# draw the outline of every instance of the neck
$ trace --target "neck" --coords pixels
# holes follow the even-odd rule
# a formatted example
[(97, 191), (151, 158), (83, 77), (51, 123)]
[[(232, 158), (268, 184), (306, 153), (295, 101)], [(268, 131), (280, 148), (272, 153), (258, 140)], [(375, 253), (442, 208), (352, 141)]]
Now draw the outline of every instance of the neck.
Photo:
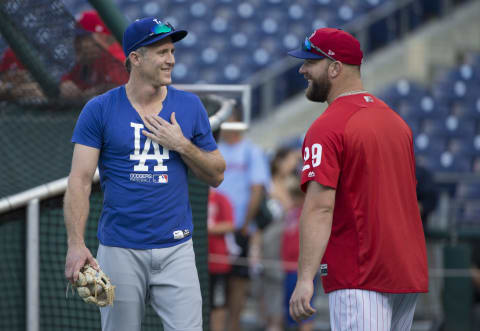
[(139, 79), (135, 74), (131, 73), (130, 79), (125, 86), (127, 96), (133, 104), (137, 104), (142, 106), (146, 106), (160, 102), (161, 102), (165, 99), (167, 92), (167, 87), (163, 85), (159, 86), (155, 86), (149, 83), (144, 80)]
[(227, 133), (222, 136), (222, 140), (227, 143), (227, 144), (232, 145), (236, 144), (242, 140), (243, 136), (242, 134), (230, 132), (228, 133)]
[(349, 84), (335, 84), (339, 87), (335, 88), (332, 84), (332, 88), (327, 98), (327, 102), (329, 105), (337, 98), (342, 95), (350, 93), (359, 92), (365, 91), (365, 90), (361, 81), (357, 81)]

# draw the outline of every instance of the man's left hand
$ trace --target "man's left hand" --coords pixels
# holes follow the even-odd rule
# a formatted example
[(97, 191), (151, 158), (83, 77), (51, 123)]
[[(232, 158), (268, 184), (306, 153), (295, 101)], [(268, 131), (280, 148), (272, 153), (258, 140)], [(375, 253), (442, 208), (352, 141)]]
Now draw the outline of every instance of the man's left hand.
[(188, 142), (183, 133), (175, 117), (174, 111), (171, 116), (171, 123), (158, 116), (149, 115), (145, 117), (145, 125), (150, 132), (143, 130), (142, 134), (149, 138), (153, 141), (170, 150), (173, 150), (182, 153), (182, 151)]

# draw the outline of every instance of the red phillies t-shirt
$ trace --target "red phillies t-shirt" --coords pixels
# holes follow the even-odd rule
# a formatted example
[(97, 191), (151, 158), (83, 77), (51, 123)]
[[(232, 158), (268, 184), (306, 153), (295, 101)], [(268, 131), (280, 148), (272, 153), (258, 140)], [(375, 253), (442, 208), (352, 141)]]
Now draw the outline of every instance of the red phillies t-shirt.
[[(208, 225), (211, 226), (224, 222), (233, 224), (233, 211), (231, 203), (226, 196), (215, 190), (210, 190), (208, 205)], [(225, 258), (226, 262), (229, 256), (224, 234), (209, 234), (208, 237), (209, 251), (208, 249), (209, 254), (218, 255)], [(215, 274), (230, 272), (232, 266), (228, 262), (221, 263), (209, 261), (209, 272)]]
[(301, 188), (306, 191), (308, 182), (313, 180), (323, 185), (336, 189), (336, 194), (331, 235), (322, 262), (328, 265), (328, 276), (322, 277), (325, 293), (340, 289), (361, 289), (393, 293), (428, 292), (428, 275), (425, 240), (417, 202), (415, 168), (412, 133), (407, 124), (383, 102), (368, 93), (340, 97), (334, 101), (320, 117), (309, 128), (303, 143), (304, 165), (302, 171)]

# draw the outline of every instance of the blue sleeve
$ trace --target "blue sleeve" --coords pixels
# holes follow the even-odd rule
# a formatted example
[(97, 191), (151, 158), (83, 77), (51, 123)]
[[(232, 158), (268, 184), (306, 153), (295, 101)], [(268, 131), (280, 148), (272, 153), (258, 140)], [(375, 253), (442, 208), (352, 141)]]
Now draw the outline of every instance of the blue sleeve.
[(101, 150), (102, 144), (103, 132), (102, 128), (103, 126), (101, 105), (95, 100), (91, 100), (86, 104), (81, 112), (76, 124), (72, 138), (72, 142), (96, 148)]
[(197, 119), (194, 128), (193, 136), (192, 141), (196, 146), (204, 150), (209, 151), (217, 150), (217, 146), (211, 130), (210, 124), (207, 112), (200, 100), (197, 97)]
[(248, 169), (249, 173), (250, 183), (255, 184), (263, 184), (266, 188), (269, 182), (270, 176), (265, 156), (261, 149), (256, 146), (252, 144), (250, 147), (250, 163)]

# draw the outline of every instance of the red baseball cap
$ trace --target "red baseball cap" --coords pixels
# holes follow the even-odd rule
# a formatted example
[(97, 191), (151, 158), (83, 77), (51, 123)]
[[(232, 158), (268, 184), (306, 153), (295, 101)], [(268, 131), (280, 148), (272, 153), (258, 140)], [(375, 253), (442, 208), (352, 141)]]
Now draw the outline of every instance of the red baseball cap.
[(11, 48), (7, 48), (4, 53), (0, 61), (0, 72), (3, 72), (14, 69), (23, 69), (24, 67), (15, 54)]
[(80, 27), (89, 32), (93, 32), (102, 33), (109, 35), (111, 34), (110, 30), (109, 30), (96, 11), (92, 10), (88, 11), (84, 11), (81, 15), (77, 22), (78, 23)]
[(322, 28), (316, 30), (311, 36), (306, 38), (301, 48), (299, 49), (288, 52), (289, 55), (301, 59), (319, 59), (328, 58), (335, 61), (339, 61), (343, 63), (354, 65), (361, 65), (363, 54), (360, 48), (360, 44), (357, 39), (347, 32), (339, 29), (331, 28)]

